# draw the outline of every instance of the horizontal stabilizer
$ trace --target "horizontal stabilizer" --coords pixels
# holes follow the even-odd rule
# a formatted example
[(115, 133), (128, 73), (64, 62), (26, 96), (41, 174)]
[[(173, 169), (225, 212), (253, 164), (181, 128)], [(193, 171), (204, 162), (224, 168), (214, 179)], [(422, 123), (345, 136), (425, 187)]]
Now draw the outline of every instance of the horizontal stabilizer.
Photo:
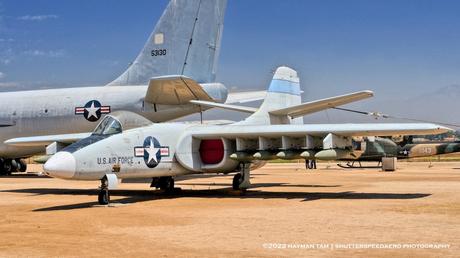
[(58, 142), (66, 144), (70, 144), (82, 139), (89, 137), (92, 133), (79, 133), (75, 134), (71, 134), (51, 135), (39, 136), (25, 137), (15, 138), (7, 140), (4, 143), (8, 145), (19, 146), (46, 146), (54, 142)]
[(235, 92), (230, 92), (225, 103), (227, 104), (244, 103), (245, 103), (262, 100), (266, 97), (267, 92), (268, 91), (265, 90), (261, 91), (255, 91)]
[(366, 90), (367, 91), (362, 91), (344, 95), (333, 97), (323, 99), (309, 102), (298, 105), (272, 111), (269, 112), (270, 114), (280, 116), (289, 116), (293, 118), (298, 117), (317, 112), (327, 109), (347, 104), (353, 102), (365, 99), (373, 96), (373, 92)]
[(154, 104), (174, 105), (187, 104), (191, 100), (195, 100), (214, 101), (203, 89), (197, 82), (192, 79), (185, 76), (177, 75), (173, 76), (165, 76), (153, 78), (150, 80), (147, 93), (144, 101)]
[(228, 110), (243, 112), (248, 113), (255, 113), (257, 110), (257, 108), (249, 107), (234, 105), (217, 103), (208, 101), (192, 100), (191, 99), (190, 103), (206, 107), (215, 108), (227, 109)]

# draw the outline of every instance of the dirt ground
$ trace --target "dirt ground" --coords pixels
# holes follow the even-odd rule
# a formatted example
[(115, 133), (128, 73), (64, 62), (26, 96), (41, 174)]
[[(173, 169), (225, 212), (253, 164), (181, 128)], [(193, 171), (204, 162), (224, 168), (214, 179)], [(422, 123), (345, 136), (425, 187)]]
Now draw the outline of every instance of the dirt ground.
[[(311, 172), (305, 170), (303, 164), (271, 164), (252, 173), (253, 187), (244, 197), (231, 190), (231, 175), (214, 177), (204, 176), (177, 180), (175, 185), (183, 190), (171, 195), (149, 189), (149, 184), (121, 184), (119, 190), (112, 191), (112, 204), (108, 206), (96, 205), (98, 182), (65, 181), (31, 174), (0, 178), (0, 257), (99, 256), (138, 256), (228, 257), (243, 256), (247, 257), (278, 256), (300, 257), (304, 256), (337, 257), (351, 256), (358, 257), (460, 257), (460, 162), (428, 163), (412, 163), (400, 163), (398, 172), (381, 172), (376, 169), (350, 170), (339, 168), (333, 163), (321, 163), (318, 170)], [(31, 171), (39, 171), (40, 167), (31, 167)]]

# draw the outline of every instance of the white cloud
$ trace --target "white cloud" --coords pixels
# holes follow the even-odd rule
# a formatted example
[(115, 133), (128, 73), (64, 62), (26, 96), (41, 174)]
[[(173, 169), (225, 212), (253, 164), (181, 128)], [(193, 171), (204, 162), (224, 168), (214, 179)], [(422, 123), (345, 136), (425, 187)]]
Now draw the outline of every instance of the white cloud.
[(0, 72), (0, 79), (2, 79), (6, 77), (6, 74), (2, 72)]
[(5, 87), (15, 87), (19, 86), (19, 84), (15, 82), (0, 82), (0, 88)]
[(14, 42), (14, 39), (10, 38), (0, 38), (0, 43), (7, 42)]
[(50, 19), (56, 19), (60, 17), (58, 16), (53, 14), (50, 14), (46, 15), (29, 15), (21, 16), (17, 18), (18, 20), (29, 21), (42, 21)]
[(46, 51), (44, 50), (35, 49), (31, 50), (27, 50), (23, 52), (26, 55), (38, 57), (61, 57), (65, 56), (66, 53), (65, 50), (59, 49), (61, 50), (52, 50)]

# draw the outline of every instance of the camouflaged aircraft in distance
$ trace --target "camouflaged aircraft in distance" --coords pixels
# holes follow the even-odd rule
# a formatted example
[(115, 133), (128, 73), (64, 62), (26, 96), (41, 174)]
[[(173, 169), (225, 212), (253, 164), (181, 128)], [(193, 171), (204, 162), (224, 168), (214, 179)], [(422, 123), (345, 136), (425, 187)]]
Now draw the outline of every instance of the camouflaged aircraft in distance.
[[(437, 125), (428, 123), (316, 124), (303, 124), (302, 116), (329, 108), (333, 105), (345, 104), (372, 96), (372, 92), (364, 91), (305, 103), (301, 103), (299, 79), (295, 70), (287, 67), (279, 67), (276, 71), (269, 87), (265, 100), (259, 108), (245, 120), (231, 124), (219, 125), (210, 125), (187, 123), (164, 123), (154, 124), (135, 114), (127, 112), (121, 112), (107, 116), (101, 122), (92, 135), (65, 148), (51, 157), (44, 165), (45, 173), (53, 177), (74, 180), (96, 180), (101, 182), (98, 200), (100, 204), (107, 204), (110, 199), (109, 190), (116, 187), (119, 179), (152, 179), (151, 186), (168, 191), (174, 190), (174, 177), (189, 174), (216, 173), (236, 173), (231, 184), (235, 190), (245, 190), (250, 187), (250, 170), (262, 167), (268, 160), (278, 159), (279, 153), (284, 153), (285, 158), (297, 158), (303, 155), (319, 156), (323, 152), (345, 150), (352, 147), (352, 137), (378, 135), (386, 136), (399, 135), (423, 135), (444, 133), (450, 129)], [(318, 148), (323, 148), (317, 153), (312, 152)]]
[[(434, 142), (412, 143), (412, 137), (407, 138), (401, 142), (397, 143), (391, 139), (379, 137), (366, 137), (361, 139), (353, 141), (353, 152), (346, 157), (340, 157), (336, 160), (343, 161), (347, 161), (346, 165), (338, 164), (340, 167), (347, 168), (380, 168), (381, 161), (383, 157), (395, 157), (398, 159), (405, 159), (421, 157), (426, 157), (453, 153), (460, 152), (460, 142)], [(374, 161), (379, 163), (375, 166), (362, 166), (361, 161)]]
[(17, 140), (17, 138), (60, 134), (73, 134), (67, 138), (60, 138), (53, 146), (64, 146), (79, 139), (87, 137), (103, 117), (115, 111), (124, 110), (139, 114), (154, 122), (163, 122), (206, 110), (220, 103), (240, 103), (247, 99), (252, 100), (262, 99), (266, 92), (261, 91), (232, 95), (223, 84), (215, 82), (215, 78), (223, 30), (224, 16), (227, 0), (171, 0), (137, 58), (119, 77), (107, 85), (103, 86), (26, 91), (0, 93), (0, 174), (9, 174), (14, 171), (26, 171), (26, 164), (22, 158), (45, 152), (46, 145), (39, 142), (32, 144)]

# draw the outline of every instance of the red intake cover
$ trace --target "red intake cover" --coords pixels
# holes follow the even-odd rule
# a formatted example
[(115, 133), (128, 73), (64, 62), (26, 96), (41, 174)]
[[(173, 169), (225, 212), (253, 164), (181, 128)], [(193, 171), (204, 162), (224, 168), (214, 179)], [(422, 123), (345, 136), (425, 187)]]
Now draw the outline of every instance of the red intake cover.
[(223, 160), (224, 156), (224, 146), (222, 140), (218, 139), (214, 139), (210, 140), (202, 140), (200, 144), (199, 152), (200, 152), (201, 161), (205, 164), (217, 164), (221, 162)]

